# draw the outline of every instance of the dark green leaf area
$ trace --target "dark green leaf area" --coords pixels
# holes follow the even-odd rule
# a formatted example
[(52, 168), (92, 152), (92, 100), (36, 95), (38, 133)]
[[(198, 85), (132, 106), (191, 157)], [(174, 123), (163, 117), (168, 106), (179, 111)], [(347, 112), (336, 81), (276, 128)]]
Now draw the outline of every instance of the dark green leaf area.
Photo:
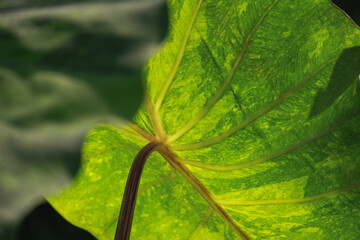
[(360, 47), (355, 47), (344, 50), (340, 56), (334, 67), (333, 73), (327, 86), (325, 89), (319, 91), (315, 97), (313, 106), (310, 113), (310, 117), (313, 117), (319, 114), (331, 106), (352, 84), (358, 84), (359, 80), (360, 62)]

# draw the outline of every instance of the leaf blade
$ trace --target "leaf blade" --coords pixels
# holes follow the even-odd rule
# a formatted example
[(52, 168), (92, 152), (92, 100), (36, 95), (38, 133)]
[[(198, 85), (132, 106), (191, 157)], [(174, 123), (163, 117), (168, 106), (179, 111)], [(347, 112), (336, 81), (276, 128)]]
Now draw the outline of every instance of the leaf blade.
[[(148, 189), (155, 191), (140, 200), (138, 214), (133, 235), (134, 239), (143, 237), (165, 239), (171, 236), (177, 239), (184, 239), (194, 234), (198, 238), (235, 239), (241, 236), (261, 239), (324, 238), (340, 237), (355, 238), (348, 230), (348, 226), (354, 234), (358, 233), (357, 225), (353, 223), (359, 210), (355, 203), (359, 201), (357, 194), (359, 161), (359, 116), (360, 100), (356, 94), (357, 82), (347, 78), (347, 86), (332, 104), (313, 118), (309, 117), (318, 92), (327, 87), (332, 76), (338, 75), (337, 61), (343, 52), (360, 44), (360, 31), (327, 1), (289, 3), (280, 1), (205, 1), (198, 10), (195, 2), (185, 1), (169, 1), (171, 29), (167, 44), (150, 62), (145, 70), (148, 93), (148, 104), (156, 103), (168, 76), (174, 75), (166, 92), (159, 112), (142, 107), (133, 122), (145, 130), (156, 120), (158, 128), (163, 127), (163, 132), (155, 131), (155, 136), (163, 141), (168, 150), (161, 152), (167, 160), (202, 196), (216, 212), (207, 217), (208, 206), (193, 195), (191, 187), (183, 182), (179, 185), (164, 181), (162, 187), (155, 185)], [(286, 206), (264, 204), (256, 206), (227, 206), (225, 201), (267, 201), (272, 199), (285, 199)], [(180, 64), (176, 55), (181, 45), (184, 33), (194, 11), (198, 11)], [(209, 141), (224, 133), (228, 133), (215, 142), (197, 148), (185, 147), (198, 142)], [(186, 124), (204, 111), (203, 117), (189, 128)], [(356, 71), (360, 71), (358, 66), (345, 56), (345, 61)], [(233, 81), (227, 87), (227, 78), (233, 71)], [(195, 204), (190, 208), (179, 202), (182, 198), (188, 204)], [(160, 212), (161, 218), (147, 216), (147, 210), (150, 215)], [(144, 171), (150, 173), (157, 171), (155, 166)], [(343, 213), (335, 216), (330, 213), (334, 209)], [(175, 228), (169, 220), (183, 225)], [(159, 177), (154, 180), (144, 180), (144, 184), (157, 181)], [(162, 227), (155, 227), (152, 220), (158, 222)], [(171, 73), (175, 64), (177, 70), (175, 75)], [(173, 201), (180, 205), (167, 207)], [(341, 79), (337, 76), (335, 81), (341, 85)], [(234, 69), (238, 58), (242, 62)], [(332, 228), (335, 222), (339, 222), (336, 229)], [(240, 58), (238, 54), (247, 46)], [(251, 159), (261, 159), (253, 164)], [(163, 201), (161, 194), (170, 202)], [(254, 28), (260, 20), (259, 26)]]

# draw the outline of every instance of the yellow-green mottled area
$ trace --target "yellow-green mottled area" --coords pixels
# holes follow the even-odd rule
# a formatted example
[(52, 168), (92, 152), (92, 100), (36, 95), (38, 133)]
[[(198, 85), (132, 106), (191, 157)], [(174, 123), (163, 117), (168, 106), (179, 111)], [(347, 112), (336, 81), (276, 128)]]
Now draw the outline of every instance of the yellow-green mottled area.
[(168, 4), (170, 20), (170, 31), (164, 46), (149, 62), (144, 71), (146, 90), (145, 102), (131, 124), (119, 126), (112, 124), (96, 126), (88, 135), (83, 148), (84, 165), (76, 180), (58, 196), (48, 200), (66, 219), (90, 232), (99, 239), (113, 239), (128, 171), (137, 152), (150, 141), (160, 141), (173, 156), (165, 158), (155, 151), (148, 160), (142, 176), (131, 235), (131, 239), (290, 239), (357, 239), (360, 234), (360, 178), (360, 99), (358, 89), (358, 78), (360, 71), (360, 30), (340, 11), (327, 0), (311, 1), (249, 1), (213, 0), (201, 1), (169, 0)]

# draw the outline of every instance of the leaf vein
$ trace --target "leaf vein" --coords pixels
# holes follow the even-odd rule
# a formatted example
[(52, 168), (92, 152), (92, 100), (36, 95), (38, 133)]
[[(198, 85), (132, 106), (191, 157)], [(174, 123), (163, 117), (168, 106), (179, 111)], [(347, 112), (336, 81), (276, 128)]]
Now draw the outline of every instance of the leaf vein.
[[(173, 179), (176, 177), (176, 173), (172, 167), (170, 174), (166, 176), (160, 177), (151, 182), (150, 182), (140, 189), (138, 193), (138, 196), (144, 193), (147, 189), (160, 183), (166, 181)], [(100, 236), (104, 235), (107, 230), (114, 224), (116, 224), (117, 218), (118, 220), (119, 215), (117, 212), (111, 219), (109, 223), (106, 226), (100, 235)]]
[(284, 93), (278, 98), (263, 108), (259, 110), (254, 113), (249, 117), (235, 126), (224, 132), (214, 137), (204, 141), (188, 144), (178, 145), (174, 145), (173, 148), (175, 150), (187, 150), (201, 148), (209, 146), (220, 142), (231, 135), (244, 128), (264, 115), (273, 109), (299, 89), (307, 82), (327, 66), (337, 60), (339, 57), (337, 56), (322, 65), (309, 75), (293, 87)]
[(210, 206), (205, 214), (205, 217), (203, 219), (199, 224), (195, 230), (191, 235), (189, 238), (189, 240), (193, 240), (196, 236), (201, 230), (206, 223), (208, 221), (211, 216), (213, 212), (213, 208), (211, 207)]
[(329, 134), (354, 117), (360, 113), (360, 109), (354, 113), (348, 116), (330, 128), (320, 133), (288, 147), (272, 154), (243, 163), (234, 165), (226, 165), (228, 166), (210, 164), (192, 160), (180, 159), (178, 160), (182, 163), (196, 167), (210, 170), (215, 171), (228, 171), (237, 170), (245, 168), (262, 163), (274, 159), (291, 152), (301, 147), (317, 140)]
[(159, 110), (167, 92), (177, 72), (184, 55), (186, 46), (190, 36), (191, 31), (197, 16), (203, 0), (199, 0), (197, 4), (196, 8), (191, 18), (188, 26), (186, 31), (181, 45), (179, 51), (177, 58), (168, 78), (165, 83), (159, 94), (159, 95), (155, 104), (155, 110), (157, 111)]
[(203, 109), (193, 118), (188, 122), (180, 129), (178, 131), (168, 138), (168, 142), (174, 141), (186, 133), (202, 119), (214, 105), (222, 96), (225, 91), (230, 83), (238, 67), (238, 66), (242, 59), (253, 36), (260, 25), (266, 16), (276, 4), (279, 0), (275, 0), (265, 11), (261, 16), (258, 21), (254, 26), (248, 36), (247, 36), (231, 70), (226, 78), (218, 90), (213, 96), (207, 103)]
[(240, 227), (228, 214), (216, 201), (216, 199), (213, 195), (196, 177), (187, 167), (177, 160), (179, 157), (174, 153), (170, 151), (167, 147), (163, 146), (162, 148), (158, 150), (161, 155), (167, 160), (169, 164), (173, 167), (193, 186), (208, 203), (215, 211), (219, 213), (219, 214), (236, 232), (241, 237), (246, 240), (250, 239), (244, 231)]
[(83, 163), (84, 163), (89, 160), (100, 154), (105, 152), (111, 149), (116, 148), (127, 148), (135, 151), (139, 151), (139, 148), (134, 147), (129, 145), (121, 144), (113, 144), (115, 145), (111, 145), (103, 148), (94, 153), (87, 157), (83, 159)]
[(313, 201), (327, 197), (328, 197), (341, 193), (353, 190), (359, 188), (360, 188), (360, 183), (357, 183), (350, 186), (323, 193), (309, 197), (299, 198), (280, 199), (260, 200), (243, 200), (245, 201), (239, 200), (225, 200), (217, 199), (217, 200), (220, 204), (227, 205), (251, 206), (262, 205), (269, 205), (286, 204), (299, 203), (303, 203)]

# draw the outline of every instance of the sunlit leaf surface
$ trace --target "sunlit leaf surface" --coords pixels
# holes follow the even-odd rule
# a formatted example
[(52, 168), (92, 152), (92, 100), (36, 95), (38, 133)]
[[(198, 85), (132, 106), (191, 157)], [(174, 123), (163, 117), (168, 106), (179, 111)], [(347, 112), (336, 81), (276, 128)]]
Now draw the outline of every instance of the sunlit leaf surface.
[(360, 61), (360, 29), (328, 0), (285, 1), (279, 0), (244, 1), (210, 0), (189, 1), (169, 0), (168, 4), (170, 16), (170, 31), (165, 47), (153, 57), (144, 71), (146, 99), (132, 122), (126, 125), (107, 124), (97, 125), (89, 134), (83, 148), (83, 166), (79, 175), (69, 188), (59, 196), (50, 200), (54, 207), (71, 222), (89, 231), (100, 239), (113, 239), (119, 210), (128, 172), (136, 153), (150, 141), (161, 141), (164, 145), (148, 159), (141, 181), (131, 239), (357, 239), (360, 233), (359, 217), (360, 213), (360, 108), (359, 85)]

